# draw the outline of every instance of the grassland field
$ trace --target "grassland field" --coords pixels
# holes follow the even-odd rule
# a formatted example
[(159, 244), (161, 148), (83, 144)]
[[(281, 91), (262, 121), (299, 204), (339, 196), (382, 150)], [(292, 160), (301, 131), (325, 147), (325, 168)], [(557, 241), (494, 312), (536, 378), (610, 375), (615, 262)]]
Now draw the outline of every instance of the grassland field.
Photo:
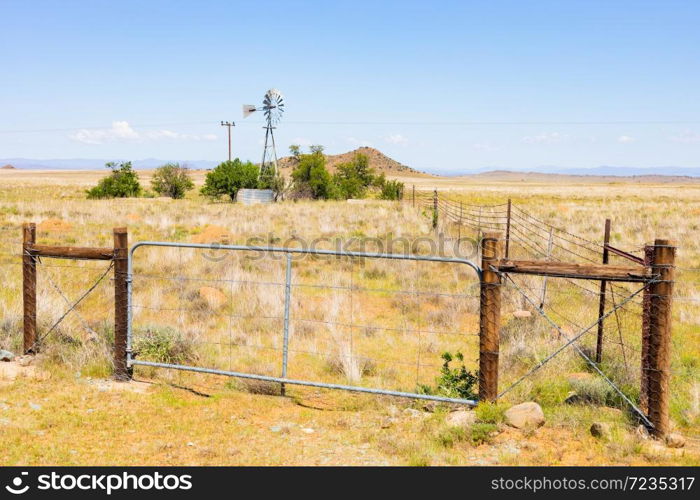
[[(686, 447), (676, 450), (638, 435), (636, 418), (570, 349), (510, 390), (499, 405), (478, 407), (479, 433), (448, 426), (450, 407), (386, 397), (290, 386), (282, 398), (278, 385), (136, 366), (133, 383), (110, 381), (113, 293), (109, 274), (46, 338), (38, 357), (29, 367), (0, 363), (0, 462), (7, 465), (306, 464), (481, 464), (581, 465), (598, 464), (700, 464), (700, 183), (555, 182), (416, 176), (397, 177), (422, 193), (435, 188), (468, 206), (502, 204), (509, 198), (524, 212), (592, 242), (601, 242), (604, 218), (612, 218), (612, 245), (639, 254), (643, 245), (657, 238), (673, 239), (678, 245), (672, 344), (671, 418), (674, 431), (686, 436)], [(440, 234), (478, 237), (473, 227), (458, 227), (440, 218), (436, 235), (429, 211), (405, 202), (289, 202), (252, 206), (206, 200), (193, 191), (183, 201), (158, 198), (86, 200), (85, 193), (105, 172), (0, 170), (0, 347), (17, 353), (21, 344), (22, 312), (21, 223), (37, 222), (39, 243), (82, 246), (112, 246), (112, 227), (128, 226), (130, 242), (147, 241), (290, 245), (316, 240), (320, 247), (333, 248), (333, 240), (386, 242), (390, 238), (437, 240)], [(294, 262), (288, 377), (407, 391), (435, 383), (445, 351), (463, 353), (468, 370), (478, 367), (478, 282), (469, 267), (437, 263), (308, 258)], [(134, 338), (142, 357), (273, 376), (279, 374), (284, 296), (284, 260), (217, 251), (141, 248), (134, 259)], [(534, 310), (520, 291), (539, 301), (543, 278), (522, 276), (504, 290), (500, 385), (507, 388), (565, 341), (560, 333)], [(38, 334), (45, 334), (71, 304), (105, 272), (107, 263), (42, 259), (38, 266)], [(632, 301), (607, 319), (604, 371), (633, 401), (639, 397), (640, 307)], [(576, 284), (554, 279), (547, 281), (545, 313), (569, 336), (597, 319), (597, 283)], [(547, 420), (543, 427), (525, 432), (502, 425), (503, 408), (530, 399), (542, 404)], [(531, 255), (530, 239), (545, 245), (540, 226), (523, 224), (512, 243), (514, 255)], [(610, 423), (611, 433), (606, 439), (594, 439), (587, 430), (595, 420)], [(616, 285), (612, 296), (621, 301), (636, 289), (634, 285)], [(572, 390), (589, 398), (585, 404), (565, 404)], [(594, 349), (594, 332), (580, 339), (583, 349)], [(203, 184), (204, 172), (194, 171), (196, 185)], [(150, 171), (138, 172), (147, 185)]]

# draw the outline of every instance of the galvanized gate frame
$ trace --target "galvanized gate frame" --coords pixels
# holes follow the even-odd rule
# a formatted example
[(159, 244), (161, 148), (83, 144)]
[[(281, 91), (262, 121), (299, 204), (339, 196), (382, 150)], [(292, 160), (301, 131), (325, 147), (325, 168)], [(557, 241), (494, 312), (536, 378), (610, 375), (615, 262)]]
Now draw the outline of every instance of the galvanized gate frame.
[[(365, 387), (300, 380), (286, 378), (287, 372), (289, 320), (289, 310), (291, 291), (292, 254), (303, 254), (380, 259), (424, 261), (465, 264), (475, 271), (478, 279), (482, 281), (482, 269), (470, 260), (430, 255), (426, 256), (403, 254), (375, 253), (294, 248), (235, 245), (218, 245), (187, 243), (145, 241), (134, 244), (129, 253), (127, 282), (128, 300), (127, 342), (126, 350), (127, 365), (129, 369), (136, 365), (165, 368), (272, 382), (284, 384), (305, 386), (393, 396), (462, 404), (474, 406), (478, 403), (473, 400), (446, 397)], [(132, 292), (133, 263), (135, 251), (140, 247), (158, 247), (191, 248), (198, 249), (281, 253), (286, 255), (286, 268), (282, 365), (282, 376), (278, 377), (182, 365), (138, 360), (134, 358), (132, 351)]]

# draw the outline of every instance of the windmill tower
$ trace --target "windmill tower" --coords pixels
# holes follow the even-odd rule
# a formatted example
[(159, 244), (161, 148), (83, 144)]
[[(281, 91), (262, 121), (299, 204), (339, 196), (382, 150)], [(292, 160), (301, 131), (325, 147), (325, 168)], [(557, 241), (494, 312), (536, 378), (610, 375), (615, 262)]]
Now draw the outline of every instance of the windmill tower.
[(255, 112), (262, 111), (265, 118), (266, 124), (263, 128), (265, 129), (265, 140), (260, 171), (262, 177), (271, 167), (276, 174), (277, 170), (277, 158), (274, 135), (273, 132), (280, 120), (284, 111), (284, 98), (280, 91), (276, 89), (270, 89), (266, 93), (263, 99), (263, 104), (260, 108), (253, 105), (243, 105), (243, 117), (246, 118)]

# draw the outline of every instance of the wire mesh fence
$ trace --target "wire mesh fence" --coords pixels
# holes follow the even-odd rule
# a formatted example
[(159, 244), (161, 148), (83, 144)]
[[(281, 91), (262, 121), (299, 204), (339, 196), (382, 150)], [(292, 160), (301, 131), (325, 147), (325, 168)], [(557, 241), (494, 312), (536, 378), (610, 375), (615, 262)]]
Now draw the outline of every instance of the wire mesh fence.
[(259, 378), (280, 378), (314, 384), (340, 385), (386, 392), (417, 393), (428, 398), (442, 367), (444, 353), (462, 353), (469, 368), (474, 370), (478, 361), (479, 294), (477, 273), (458, 261), (411, 260), (353, 256), (342, 253), (326, 255), (259, 252), (261, 251), (148, 246), (137, 249), (132, 260), (131, 346), (136, 363), (153, 362), (249, 375)]

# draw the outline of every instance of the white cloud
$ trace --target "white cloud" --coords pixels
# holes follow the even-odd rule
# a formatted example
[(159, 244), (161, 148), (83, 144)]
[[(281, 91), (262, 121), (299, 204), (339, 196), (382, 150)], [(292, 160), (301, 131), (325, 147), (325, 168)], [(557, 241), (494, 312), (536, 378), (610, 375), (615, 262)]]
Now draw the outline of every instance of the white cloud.
[(87, 144), (92, 144), (96, 145), (114, 142), (136, 142), (166, 140), (187, 141), (212, 141), (218, 138), (215, 134), (205, 134), (201, 135), (189, 134), (185, 134), (168, 130), (157, 130), (140, 133), (133, 129), (127, 121), (113, 121), (111, 128), (105, 129), (81, 129), (70, 135), (70, 139)]
[(635, 138), (630, 136), (624, 135), (617, 137), (617, 142), (625, 144), (630, 143), (636, 142), (638, 140)]
[(522, 138), (522, 141), (529, 144), (552, 144), (559, 143), (568, 138), (568, 136), (557, 132), (551, 132), (547, 133), (543, 133), (533, 136), (526, 136)]
[(81, 129), (70, 136), (73, 140), (87, 144), (102, 144), (106, 142), (114, 142), (121, 141), (138, 140), (139, 134), (125, 121), (114, 121), (111, 128), (107, 129)]
[(700, 134), (694, 132), (687, 130), (677, 136), (671, 137), (672, 142), (685, 143), (700, 143)]
[(346, 137), (346, 142), (352, 145), (357, 146), (371, 146), (372, 144), (371, 142), (353, 137)]
[(401, 134), (392, 134), (384, 138), (386, 142), (390, 143), (391, 144), (405, 144), (409, 141), (406, 137)]

